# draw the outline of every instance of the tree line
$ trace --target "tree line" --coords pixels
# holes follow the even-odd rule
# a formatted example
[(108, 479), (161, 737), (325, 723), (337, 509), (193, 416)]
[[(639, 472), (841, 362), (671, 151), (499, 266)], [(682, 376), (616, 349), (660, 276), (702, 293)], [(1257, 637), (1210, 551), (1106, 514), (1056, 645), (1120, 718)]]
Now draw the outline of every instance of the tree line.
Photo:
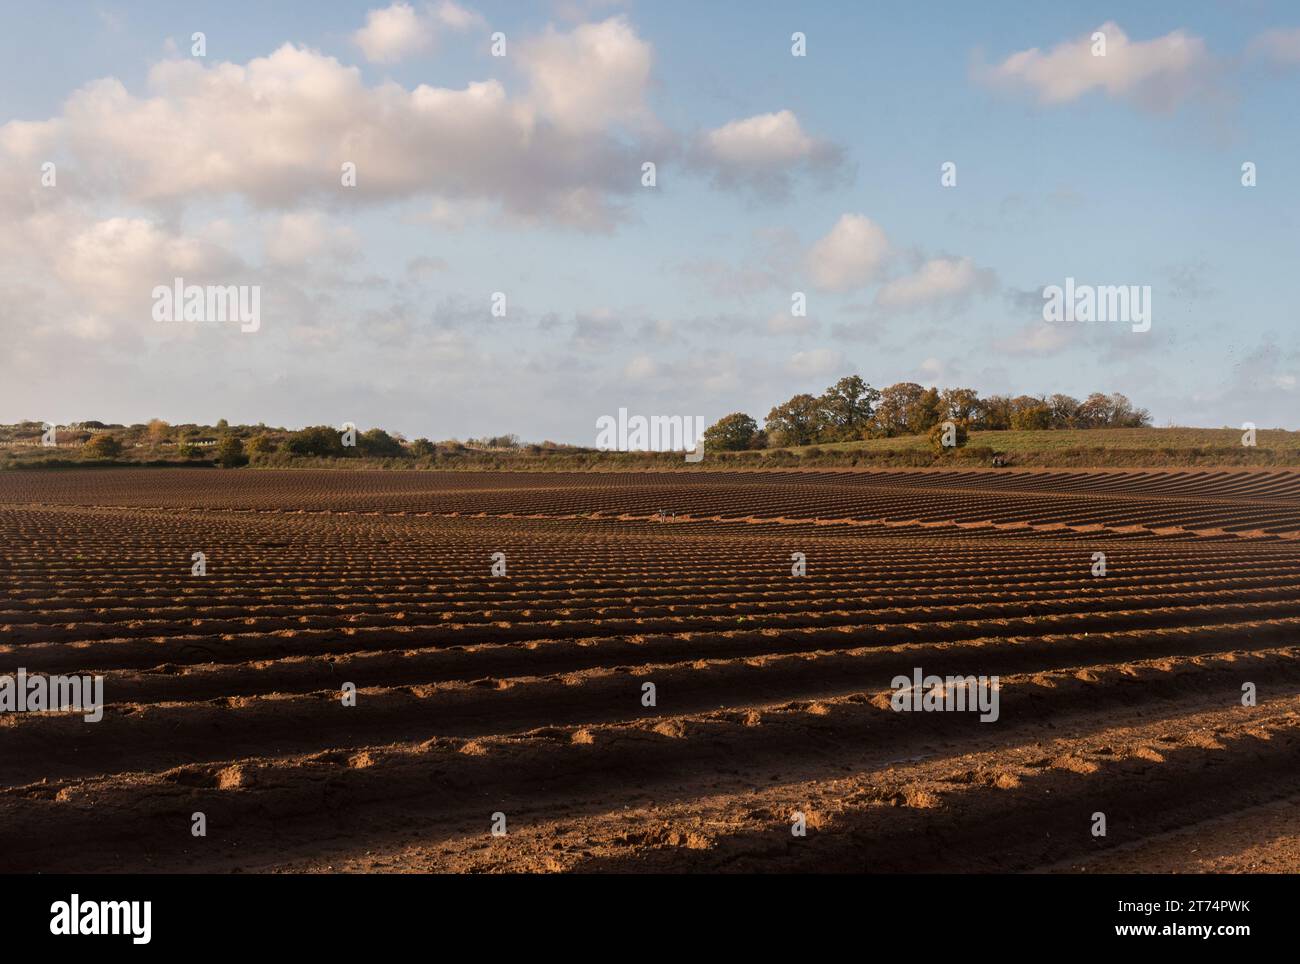
[(900, 436), (926, 434), (946, 422), (953, 422), (963, 435), (968, 431), (1078, 429), (1110, 427), (1139, 428), (1151, 425), (1150, 412), (1136, 407), (1121, 393), (1093, 393), (1083, 400), (1059, 393), (1048, 396), (991, 395), (982, 399), (973, 388), (926, 388), (914, 382), (902, 382), (877, 390), (855, 374), (840, 379), (820, 396), (801, 393), (772, 408), (761, 427), (751, 415), (739, 411), (725, 416), (705, 431), (705, 449), (732, 451), (818, 444)]

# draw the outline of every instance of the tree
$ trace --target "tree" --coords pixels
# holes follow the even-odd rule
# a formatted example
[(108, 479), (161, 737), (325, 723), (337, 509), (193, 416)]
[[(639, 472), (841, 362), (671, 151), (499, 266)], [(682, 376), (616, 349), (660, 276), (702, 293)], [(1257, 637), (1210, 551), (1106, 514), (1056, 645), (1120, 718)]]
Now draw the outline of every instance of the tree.
[(421, 457), (433, 455), (435, 451), (435, 447), (429, 439), (421, 437), (412, 442), (409, 448), (410, 453), (414, 456)]
[(975, 422), (982, 409), (982, 404), (976, 391), (972, 389), (962, 388), (944, 389), (940, 396), (942, 410), (945, 418), (967, 423)]
[(238, 437), (231, 435), (227, 435), (220, 442), (217, 448), (216, 461), (225, 468), (234, 468), (248, 464), (249, 459), (245, 452), (242, 441)]
[(399, 441), (380, 428), (374, 428), (360, 434), (357, 438), (357, 449), (362, 456), (371, 457), (398, 457), (406, 455), (406, 451)]
[(1080, 403), (1077, 399), (1065, 394), (1055, 393), (1046, 402), (1049, 409), (1052, 428), (1057, 429), (1073, 428), (1077, 425)]
[(255, 454), (268, 454), (274, 452), (276, 448), (276, 443), (268, 434), (260, 434), (255, 436), (251, 439), (248, 447), (251, 452)]
[(1108, 424), (1111, 410), (1111, 402), (1105, 394), (1094, 392), (1089, 395), (1080, 405), (1077, 415), (1078, 425), (1082, 428), (1092, 428), (1103, 427)]
[(869, 385), (858, 374), (844, 377), (828, 388), (821, 398), (824, 427), (821, 441), (846, 441), (864, 437), (869, 430), (874, 413), (874, 407), (881, 393)]
[(148, 423), (147, 430), (150, 443), (155, 447), (167, 441), (170, 427), (167, 422), (161, 419), (155, 418)]
[(923, 391), (917, 399), (909, 413), (908, 423), (911, 434), (919, 434), (927, 431), (933, 426), (944, 419), (944, 411), (940, 395), (937, 389), (932, 387)]
[(1010, 429), (1014, 407), (1012, 399), (1004, 395), (993, 395), (983, 400), (981, 404), (981, 411), (976, 421), (976, 427), (986, 430), (994, 431)]
[(1015, 406), (1011, 419), (1011, 428), (1015, 430), (1041, 430), (1051, 428), (1051, 411), (1048, 405), (1041, 400), (1023, 396), (1015, 400)]
[(1135, 428), (1148, 426), (1151, 421), (1150, 413), (1144, 409), (1135, 409), (1129, 399), (1119, 392), (1110, 395), (1110, 403), (1109, 424), (1114, 427)]
[(908, 434), (914, 430), (909, 421), (916, 403), (924, 392), (923, 387), (915, 383), (898, 383), (881, 390), (875, 413), (875, 424), (879, 434), (890, 436)]
[(793, 397), (784, 404), (774, 407), (767, 416), (766, 427), (770, 443), (777, 446), (799, 446), (811, 444), (817, 439), (823, 427), (823, 415), (821, 401), (810, 394), (804, 393)]
[(744, 413), (737, 412), (725, 416), (708, 428), (704, 433), (704, 442), (706, 450), (723, 451), (739, 451), (751, 448), (759, 431), (758, 423), (750, 416)]
[(82, 456), (98, 459), (110, 459), (117, 458), (122, 452), (121, 443), (113, 436), (109, 434), (99, 434), (91, 437), (82, 447)]
[(329, 426), (312, 426), (291, 434), (282, 447), (286, 453), (296, 456), (340, 457), (346, 454), (339, 432)]

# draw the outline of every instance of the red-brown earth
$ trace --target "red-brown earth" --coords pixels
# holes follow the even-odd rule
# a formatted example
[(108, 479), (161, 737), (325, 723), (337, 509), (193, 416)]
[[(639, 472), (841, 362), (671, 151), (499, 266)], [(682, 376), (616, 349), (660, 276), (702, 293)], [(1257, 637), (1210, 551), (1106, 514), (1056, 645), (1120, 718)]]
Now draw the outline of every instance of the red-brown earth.
[[(1300, 861), (1300, 473), (1285, 470), (741, 472), (581, 474), (125, 469), (0, 473), (0, 673), (102, 674), (106, 709), (98, 724), (73, 713), (0, 714), (0, 870), (707, 871), (1297, 871)], [(919, 667), (927, 674), (1000, 677), (1000, 715), (892, 712), (890, 681)], [(206, 576), (191, 575), (192, 553), (206, 554)], [(207, 836), (191, 835), (193, 813), (206, 815)], [(1242, 706), (1243, 683), (1256, 685), (1258, 705)], [(805, 556), (807, 575), (792, 575), (792, 552)], [(356, 684), (356, 706), (343, 705), (343, 684)], [(505, 814), (506, 835), (492, 835), (493, 813)], [(1106, 576), (1092, 575), (1096, 552), (1106, 553)], [(794, 813), (804, 814), (806, 836), (791, 834)], [(496, 552), (505, 553), (506, 576), (491, 573)], [(1106, 814), (1106, 836), (1092, 834), (1096, 812)], [(644, 683), (654, 683), (656, 705), (642, 705)]]

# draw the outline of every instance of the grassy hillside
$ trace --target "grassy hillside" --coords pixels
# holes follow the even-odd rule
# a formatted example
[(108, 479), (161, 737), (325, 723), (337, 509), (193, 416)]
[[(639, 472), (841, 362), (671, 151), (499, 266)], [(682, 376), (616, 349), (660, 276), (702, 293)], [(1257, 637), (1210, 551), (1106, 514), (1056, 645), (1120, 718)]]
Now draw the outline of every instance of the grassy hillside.
[[(1300, 431), (1260, 430), (1254, 448), (1242, 446), (1239, 429), (1160, 428), (972, 432), (966, 447), (943, 455), (933, 453), (925, 436), (885, 438), (743, 452), (708, 452), (702, 463), (685, 463), (682, 453), (606, 452), (572, 447), (545, 449), (535, 446), (506, 450), (461, 445), (424, 456), (322, 458), (290, 456), (282, 452), (252, 456), (250, 468), (287, 467), (327, 467), (345, 469), (402, 469), (544, 471), (703, 471), (745, 468), (840, 468), (935, 467), (986, 468), (997, 455), (1011, 468), (1198, 467), (1221, 466), (1300, 467)], [(87, 460), (78, 449), (9, 448), (0, 440), (0, 468), (24, 469), (160, 465), (212, 466), (210, 458), (181, 459), (137, 448), (112, 461)]]
[[(1011, 455), (1085, 449), (1161, 451), (1167, 449), (1180, 452), (1201, 449), (1246, 449), (1241, 445), (1242, 431), (1238, 429), (1178, 428), (1112, 428), (1028, 431), (972, 431), (967, 446), (972, 449), (988, 448)], [(929, 449), (926, 436), (907, 436), (825, 444), (776, 450), (803, 453), (813, 448), (826, 452), (851, 452), (873, 453)], [(1256, 448), (1300, 453), (1300, 432), (1273, 429), (1257, 431)]]

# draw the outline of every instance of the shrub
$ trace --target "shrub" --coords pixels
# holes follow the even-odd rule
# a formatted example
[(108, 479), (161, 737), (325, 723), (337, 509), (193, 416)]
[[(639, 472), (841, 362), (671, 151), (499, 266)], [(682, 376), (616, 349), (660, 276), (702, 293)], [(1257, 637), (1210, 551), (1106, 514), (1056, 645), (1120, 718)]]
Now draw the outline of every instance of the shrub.
[(259, 455), (264, 455), (272, 453), (276, 450), (277, 446), (276, 442), (268, 435), (264, 434), (259, 434), (251, 439), (248, 448), (251, 453)]
[(222, 439), (217, 448), (216, 460), (222, 467), (229, 468), (239, 467), (248, 464), (249, 459), (245, 452), (243, 444), (240, 439), (234, 436), (227, 436)]
[(340, 457), (346, 454), (340, 434), (330, 426), (312, 426), (291, 434), (283, 445), (283, 451), (294, 456)]
[(92, 436), (82, 447), (82, 454), (87, 457), (98, 459), (111, 459), (116, 458), (122, 453), (122, 445), (114, 436), (106, 434)]
[(968, 438), (967, 424), (963, 421), (956, 421), (948, 420), (933, 425), (927, 434), (930, 447), (935, 454), (943, 455), (952, 450), (965, 446)]
[(375, 428), (360, 434), (357, 438), (357, 448), (360, 455), (373, 458), (402, 457), (406, 455), (406, 450), (399, 441), (380, 428)]

